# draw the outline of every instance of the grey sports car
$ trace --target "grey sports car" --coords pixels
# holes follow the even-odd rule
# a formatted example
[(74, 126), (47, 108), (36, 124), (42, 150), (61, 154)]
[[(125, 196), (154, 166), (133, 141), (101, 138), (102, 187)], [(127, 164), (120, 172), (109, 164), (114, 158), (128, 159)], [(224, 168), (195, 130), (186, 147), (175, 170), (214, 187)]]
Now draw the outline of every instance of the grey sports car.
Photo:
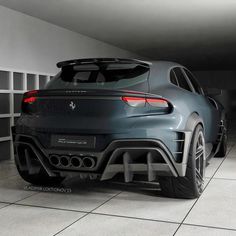
[(203, 192), (204, 174), (208, 159), (214, 156), (224, 157), (226, 151), (227, 143), (226, 116), (222, 105), (206, 94), (190, 71), (181, 65), (173, 62), (163, 61), (146, 62), (138, 60), (110, 58), (98, 58), (96, 59), (80, 59), (60, 62), (56, 65), (62, 70), (47, 84), (46, 89), (30, 91), (24, 94), (22, 105), (22, 113), (16, 125), (12, 129), (15, 151), (15, 157), (17, 168), (22, 178), (31, 183), (40, 185), (59, 184), (69, 175), (77, 174), (82, 178), (87, 177), (93, 179), (106, 180), (122, 174), (125, 182), (129, 182), (138, 176), (144, 181), (158, 181), (163, 194), (168, 197), (187, 198), (196, 198)]

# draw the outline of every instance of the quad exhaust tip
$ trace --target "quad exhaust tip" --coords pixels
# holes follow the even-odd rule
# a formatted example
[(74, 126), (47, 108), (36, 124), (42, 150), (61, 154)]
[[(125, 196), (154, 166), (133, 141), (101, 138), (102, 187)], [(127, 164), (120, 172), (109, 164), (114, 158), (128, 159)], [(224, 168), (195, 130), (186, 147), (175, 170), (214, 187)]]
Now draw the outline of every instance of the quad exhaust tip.
[(60, 158), (60, 162), (61, 166), (65, 167), (69, 167), (70, 165), (70, 160), (68, 156), (61, 156)]
[(83, 159), (83, 163), (84, 167), (89, 168), (93, 168), (95, 165), (95, 160), (91, 157), (84, 157)]
[(78, 156), (74, 156), (70, 157), (65, 155), (60, 156), (56, 154), (52, 154), (54, 155), (50, 155), (49, 160), (52, 165), (56, 167), (68, 167), (79, 168), (83, 167), (91, 169), (95, 167), (96, 163), (95, 159), (92, 157), (87, 156), (82, 158)]
[(51, 164), (54, 166), (59, 166), (60, 164), (60, 157), (57, 155), (51, 155), (49, 159)]
[(83, 166), (83, 162), (81, 158), (77, 156), (72, 156), (70, 162), (71, 160), (71, 166), (77, 168), (79, 168)]

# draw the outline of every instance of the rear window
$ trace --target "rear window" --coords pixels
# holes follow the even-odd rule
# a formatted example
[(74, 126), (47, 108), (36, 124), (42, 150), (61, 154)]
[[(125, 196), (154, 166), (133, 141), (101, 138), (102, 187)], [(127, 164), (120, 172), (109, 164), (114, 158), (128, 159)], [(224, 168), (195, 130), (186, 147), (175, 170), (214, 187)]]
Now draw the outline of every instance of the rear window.
[(184, 89), (189, 91), (192, 92), (192, 91), (181, 69), (182, 68), (175, 68), (174, 71), (177, 77), (179, 86)]
[(103, 64), (99, 65), (91, 64), (83, 65), (67, 66), (63, 67), (61, 72), (56, 75), (48, 84), (45, 89), (97, 89), (120, 90), (130, 90), (146, 92), (148, 91), (148, 83), (149, 67), (137, 64)]

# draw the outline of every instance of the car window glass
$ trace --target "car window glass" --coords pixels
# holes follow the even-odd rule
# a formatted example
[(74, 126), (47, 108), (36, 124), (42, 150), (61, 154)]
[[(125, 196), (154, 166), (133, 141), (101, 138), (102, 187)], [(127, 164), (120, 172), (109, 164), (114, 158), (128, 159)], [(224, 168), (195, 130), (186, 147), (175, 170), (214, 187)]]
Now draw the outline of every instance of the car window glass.
[(130, 90), (146, 92), (148, 91), (148, 79), (150, 68), (136, 63), (126, 64), (106, 63), (102, 63), (97, 65), (83, 65), (67, 66), (63, 67), (61, 71), (48, 83), (46, 89), (96, 89), (123, 90)]
[(178, 86), (178, 84), (176, 76), (173, 70), (171, 70), (170, 73), (170, 79), (171, 83), (172, 83), (177, 86)]
[(191, 72), (185, 69), (184, 70), (187, 76), (192, 84), (192, 85), (197, 93), (200, 94), (202, 94), (200, 85), (198, 83), (194, 77)]
[(178, 83), (180, 87), (186, 90), (191, 91), (192, 91), (186, 79), (186, 78), (183, 73), (181, 69), (182, 68), (175, 68), (174, 71), (177, 77)]

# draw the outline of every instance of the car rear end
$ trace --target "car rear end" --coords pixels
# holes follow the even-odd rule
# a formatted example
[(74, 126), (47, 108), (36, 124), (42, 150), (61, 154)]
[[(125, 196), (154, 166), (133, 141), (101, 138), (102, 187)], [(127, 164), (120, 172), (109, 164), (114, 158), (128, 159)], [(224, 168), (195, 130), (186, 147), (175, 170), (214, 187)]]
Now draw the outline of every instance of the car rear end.
[(183, 133), (173, 132), (172, 127), (179, 120), (173, 113), (173, 105), (160, 95), (150, 94), (149, 83), (150, 64), (142, 62), (129, 60), (101, 60), (96, 59), (64, 62), (60, 64), (61, 70), (49, 83), (44, 90), (32, 91), (25, 93), (22, 103), (22, 115), (13, 129), (13, 133), (16, 161), (20, 168), (26, 169), (31, 173), (36, 173), (42, 167), (49, 176), (59, 175), (64, 176), (75, 173), (93, 178), (110, 179), (118, 173), (124, 173), (125, 181), (130, 182), (135, 174), (145, 174), (150, 182), (155, 180), (157, 175), (166, 175), (177, 176), (176, 163), (181, 163), (184, 150)]

